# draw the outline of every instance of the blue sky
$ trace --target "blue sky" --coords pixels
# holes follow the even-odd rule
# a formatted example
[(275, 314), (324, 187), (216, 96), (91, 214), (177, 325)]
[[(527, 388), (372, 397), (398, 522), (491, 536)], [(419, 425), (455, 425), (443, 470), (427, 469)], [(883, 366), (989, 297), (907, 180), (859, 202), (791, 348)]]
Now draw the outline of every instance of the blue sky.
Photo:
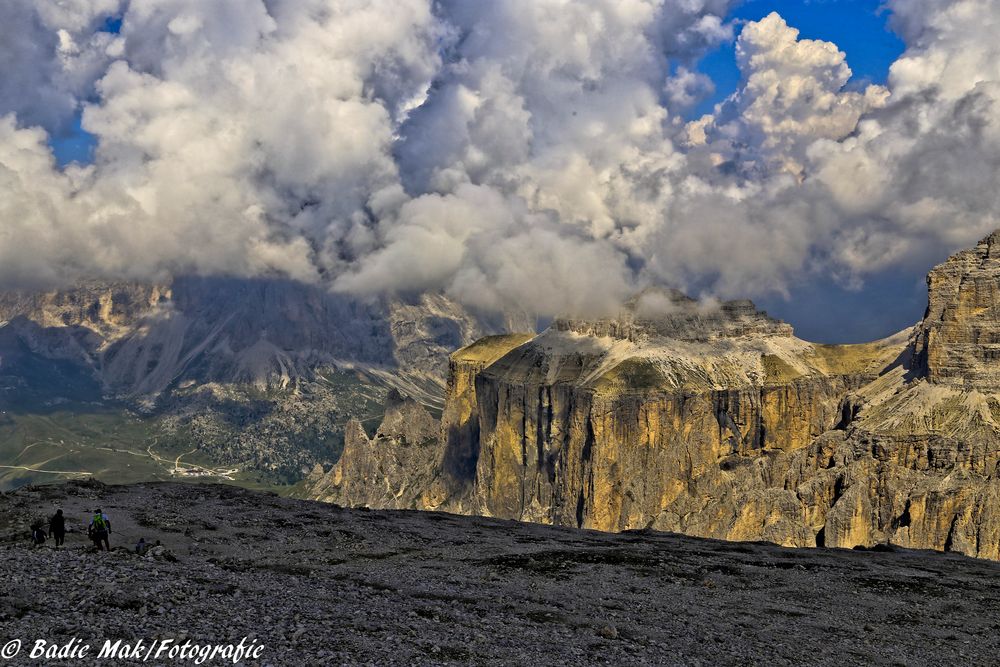
[(76, 162), (85, 164), (91, 161), (96, 143), (95, 138), (83, 130), (81, 123), (81, 119), (78, 115), (72, 127), (66, 135), (56, 135), (49, 140), (59, 165), (65, 165), (72, 162)]

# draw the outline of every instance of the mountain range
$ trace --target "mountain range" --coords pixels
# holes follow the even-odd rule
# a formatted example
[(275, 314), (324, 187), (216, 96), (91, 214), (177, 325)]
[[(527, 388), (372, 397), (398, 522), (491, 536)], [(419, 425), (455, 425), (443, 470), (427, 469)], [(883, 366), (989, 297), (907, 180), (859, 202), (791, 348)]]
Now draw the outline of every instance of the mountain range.
[(0, 488), (78, 475), (129, 481), (181, 476), (231, 477), (246, 482), (269, 484), (293, 482), (317, 463), (336, 461), (343, 441), (343, 425), (349, 416), (379, 421), (386, 392), (394, 386), (433, 409), (441, 409), (448, 353), (484, 335), (516, 326), (502, 317), (475, 314), (440, 295), (362, 301), (289, 280), (185, 277), (164, 284), (94, 283), (59, 292), (0, 292), (0, 464)]
[(437, 510), (608, 531), (651, 529), (730, 540), (764, 540), (788, 546), (872, 546), (886, 543), (1000, 559), (1000, 231), (934, 268), (928, 276), (928, 309), (918, 324), (883, 340), (857, 345), (820, 345), (796, 337), (791, 326), (760, 311), (750, 301), (696, 301), (674, 290), (647, 289), (628, 301), (614, 318), (558, 318), (539, 334), (526, 316), (478, 314), (438, 294), (364, 301), (287, 280), (187, 277), (161, 284), (95, 283), (60, 292), (0, 293), (0, 483), (4, 488), (74, 476), (122, 482), (172, 478), (220, 478), (251, 486), (293, 485), (293, 495), (351, 506)]

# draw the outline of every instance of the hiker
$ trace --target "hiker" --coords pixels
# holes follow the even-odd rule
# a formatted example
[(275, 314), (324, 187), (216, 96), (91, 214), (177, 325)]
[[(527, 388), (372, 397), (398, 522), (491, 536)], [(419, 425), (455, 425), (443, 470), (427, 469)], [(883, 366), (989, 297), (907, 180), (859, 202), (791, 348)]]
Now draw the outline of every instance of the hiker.
[(59, 547), (63, 545), (66, 531), (65, 526), (65, 519), (62, 509), (58, 509), (55, 514), (50, 518), (49, 525), (49, 529), (50, 535), (55, 539), (55, 546)]
[(40, 523), (33, 527), (32, 532), (32, 541), (35, 546), (39, 546), (43, 545), (47, 538), (47, 534)]
[(97, 509), (88, 527), (88, 534), (93, 541), (98, 550), (105, 550), (110, 551), (109, 539), (109, 535), (111, 531), (111, 523), (108, 517), (104, 514), (102, 509)]
[(135, 547), (135, 553), (139, 555), (145, 555), (145, 554), (149, 547), (144, 538), (141, 536)]

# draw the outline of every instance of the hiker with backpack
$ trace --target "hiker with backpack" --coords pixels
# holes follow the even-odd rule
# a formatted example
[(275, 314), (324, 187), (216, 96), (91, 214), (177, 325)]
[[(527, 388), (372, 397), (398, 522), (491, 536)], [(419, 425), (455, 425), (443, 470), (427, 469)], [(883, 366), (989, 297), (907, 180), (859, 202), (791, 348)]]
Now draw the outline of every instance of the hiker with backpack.
[(108, 517), (104, 514), (102, 509), (97, 509), (88, 527), (88, 534), (94, 543), (98, 550), (105, 550), (110, 551), (109, 539), (109, 535), (111, 531), (111, 523)]
[(62, 509), (58, 509), (55, 515), (52, 516), (49, 521), (49, 531), (55, 542), (55, 546), (59, 547), (63, 545), (66, 531), (65, 524), (65, 519)]

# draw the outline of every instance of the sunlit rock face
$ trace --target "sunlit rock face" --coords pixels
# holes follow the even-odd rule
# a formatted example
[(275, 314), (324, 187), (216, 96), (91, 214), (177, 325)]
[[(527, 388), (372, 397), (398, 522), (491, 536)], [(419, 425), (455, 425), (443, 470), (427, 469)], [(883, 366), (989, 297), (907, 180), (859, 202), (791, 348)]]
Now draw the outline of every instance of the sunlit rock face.
[[(344, 453), (329, 474), (322, 474), (322, 468), (317, 468), (307, 480), (312, 485), (314, 494), (336, 498), (351, 497), (355, 504), (365, 506), (426, 505), (431, 504), (426, 492), (436, 475), (438, 423), (419, 403), (392, 390), (387, 399), (384, 420), (374, 436), (369, 438), (360, 420), (352, 420), (346, 425)], [(379, 480), (374, 485), (370, 480)]]
[(941, 384), (1000, 390), (1000, 232), (995, 232), (972, 249), (960, 252), (932, 270), (928, 276), (929, 302), (927, 313), (916, 337), (917, 352), (930, 382)]
[(655, 318), (628, 311), (618, 324), (558, 322), (547, 332), (515, 349), (476, 375), (481, 452), (476, 471), (472, 506), (486, 514), (605, 530), (652, 528), (734, 539), (767, 539), (791, 545), (812, 544), (815, 531), (803, 522), (795, 491), (772, 484), (773, 467), (843, 421), (843, 397), (875, 378), (906, 344), (903, 338), (845, 349), (811, 344), (793, 337), (791, 328), (766, 316), (747, 302), (724, 303), (707, 312), (695, 303), (673, 300), (673, 308)]
[[(1000, 484), (994, 480), (1000, 463), (1000, 362), (994, 361), (993, 347), (1000, 343), (998, 235), (934, 268), (929, 277), (930, 305), (922, 323), (887, 339), (862, 345), (821, 346), (795, 338), (791, 329), (742, 301), (704, 306), (673, 292), (647, 293), (630, 302), (618, 317), (599, 320), (558, 320), (539, 336), (504, 336), (485, 339), (452, 355), (447, 403), (436, 446), (437, 469), (422, 495), (411, 491), (379, 506), (439, 509), (610, 531), (647, 528), (734, 540), (766, 540), (785, 545), (849, 547), (887, 543), (1000, 559)], [(345, 504), (368, 504), (369, 494), (324, 493), (317, 470), (313, 495)], [(401, 442), (391, 437), (362, 454), (380, 460), (394, 455)], [(365, 483), (384, 484), (376, 475)]]

